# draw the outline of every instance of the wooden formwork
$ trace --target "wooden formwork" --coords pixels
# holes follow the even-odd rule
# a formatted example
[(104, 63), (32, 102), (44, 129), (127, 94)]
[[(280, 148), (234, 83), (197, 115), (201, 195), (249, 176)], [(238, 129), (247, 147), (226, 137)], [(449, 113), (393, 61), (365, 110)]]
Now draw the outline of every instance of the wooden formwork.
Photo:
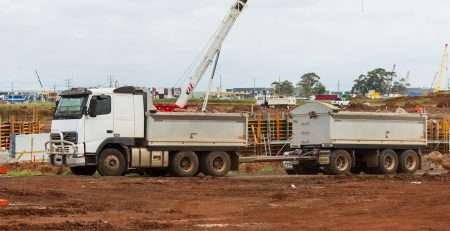
[[(10, 121), (1, 121), (1, 117), (0, 119), (0, 148), (5, 149), (9, 149), (10, 145), (10, 139), (11, 135), (16, 134), (16, 135), (27, 134), (36, 134), (41, 132), (40, 129), (40, 121), (36, 120), (30, 121), (16, 121), (12, 117)], [(38, 117), (33, 117), (36, 118)]]
[(427, 150), (429, 152), (434, 151), (438, 151), (442, 153), (448, 153), (449, 151), (449, 132), (450, 120), (442, 119), (433, 119), (428, 121), (427, 126), (428, 127), (427, 132), (428, 142), (429, 144)]

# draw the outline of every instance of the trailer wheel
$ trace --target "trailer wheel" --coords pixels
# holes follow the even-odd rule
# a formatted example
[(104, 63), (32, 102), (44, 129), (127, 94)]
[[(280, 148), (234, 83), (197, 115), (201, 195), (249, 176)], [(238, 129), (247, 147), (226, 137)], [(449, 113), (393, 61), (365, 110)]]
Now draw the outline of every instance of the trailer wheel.
[(331, 153), (330, 159), (330, 163), (327, 169), (327, 173), (334, 175), (340, 175), (349, 174), (351, 170), (352, 166), (352, 158), (349, 152), (348, 152), (344, 150), (336, 150)]
[(110, 148), (103, 150), (100, 155), (98, 165), (98, 169), (99, 173), (103, 176), (122, 176), (125, 174), (126, 168), (126, 161), (124, 156), (119, 150), (111, 148)]
[(183, 151), (177, 153), (172, 156), (171, 155), (170, 165), (170, 169), (172, 173), (176, 176), (181, 177), (191, 177), (196, 175), (199, 169), (199, 160), (197, 154), (193, 152), (187, 151)]
[(228, 173), (231, 167), (231, 159), (228, 153), (224, 152), (210, 152), (200, 159), (200, 168), (203, 173), (207, 175), (219, 177), (226, 176)]
[(390, 149), (386, 149), (381, 152), (379, 158), (379, 165), (378, 169), (381, 174), (394, 174), (397, 172), (398, 166), (398, 157), (395, 151)]
[(71, 167), (70, 170), (74, 175), (83, 176), (90, 176), (94, 175), (97, 170), (96, 166), (79, 166), (77, 167)]
[(416, 151), (412, 150), (406, 150), (401, 153), (399, 160), (399, 172), (403, 173), (407, 173), (410, 174), (415, 172), (419, 167), (419, 163), (420, 163), (418, 155)]

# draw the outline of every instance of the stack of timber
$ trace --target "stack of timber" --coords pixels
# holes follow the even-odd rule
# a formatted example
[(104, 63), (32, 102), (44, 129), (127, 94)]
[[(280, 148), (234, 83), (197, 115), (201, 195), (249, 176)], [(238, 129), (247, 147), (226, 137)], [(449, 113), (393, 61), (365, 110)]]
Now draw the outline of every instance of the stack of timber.
[(15, 116), (11, 116), (8, 120), (3, 120), (0, 116), (0, 149), (9, 150), (10, 146), (11, 136), (13, 135), (32, 134), (36, 134), (41, 132), (41, 124), (39, 120), (38, 116), (35, 110), (33, 110), (33, 115), (31, 120), (27, 121), (19, 120), (15, 120)]

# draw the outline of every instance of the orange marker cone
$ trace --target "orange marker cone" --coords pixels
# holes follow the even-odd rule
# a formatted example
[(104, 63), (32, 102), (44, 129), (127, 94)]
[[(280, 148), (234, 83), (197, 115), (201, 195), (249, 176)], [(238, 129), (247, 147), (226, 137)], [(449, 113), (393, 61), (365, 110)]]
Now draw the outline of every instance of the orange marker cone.
[(0, 199), (0, 207), (4, 207), (9, 205), (9, 201), (8, 200)]
[(9, 168), (3, 167), (0, 166), (0, 174), (7, 174), (9, 170), (7, 169)]

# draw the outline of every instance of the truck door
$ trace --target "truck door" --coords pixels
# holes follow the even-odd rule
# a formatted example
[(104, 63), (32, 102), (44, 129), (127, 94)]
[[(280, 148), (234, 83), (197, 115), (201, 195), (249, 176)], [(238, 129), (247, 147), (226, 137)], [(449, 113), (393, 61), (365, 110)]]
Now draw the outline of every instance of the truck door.
[[(106, 139), (112, 137), (114, 133), (113, 128), (113, 116), (112, 111), (111, 96), (107, 95), (100, 95), (96, 96), (92, 96), (89, 107), (89, 112), (90, 112), (85, 121), (85, 135), (86, 153), (95, 153), (100, 144)], [(94, 110), (92, 114), (90, 110)]]

